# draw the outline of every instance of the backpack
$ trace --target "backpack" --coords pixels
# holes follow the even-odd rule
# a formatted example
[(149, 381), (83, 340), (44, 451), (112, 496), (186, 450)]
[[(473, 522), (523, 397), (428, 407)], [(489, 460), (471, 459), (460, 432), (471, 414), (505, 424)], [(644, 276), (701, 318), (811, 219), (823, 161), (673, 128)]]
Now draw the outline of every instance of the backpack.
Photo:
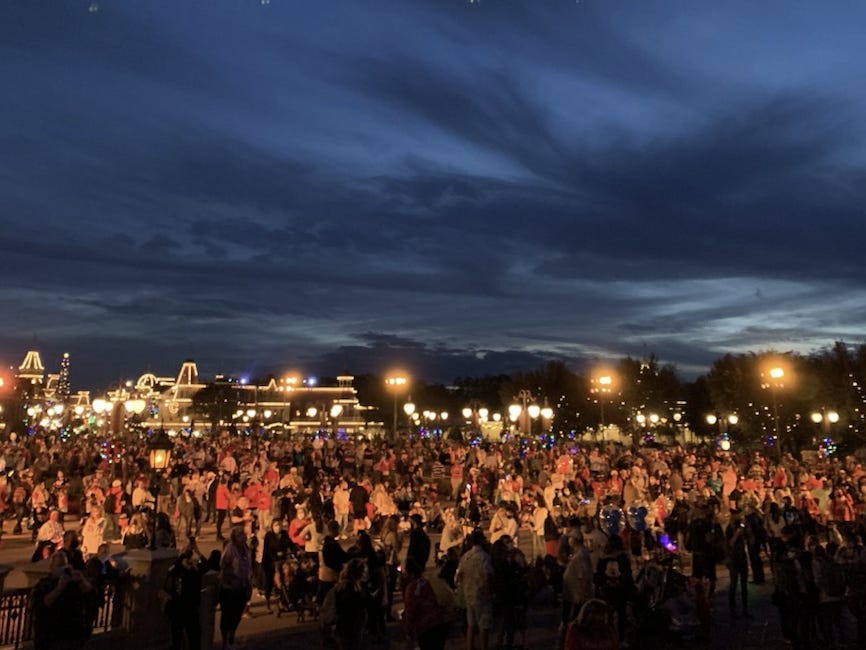
[(560, 532), (556, 523), (552, 516), (548, 514), (544, 521), (543, 527), (544, 529), (544, 536), (545, 540), (550, 541), (558, 539), (560, 535)]
[(104, 512), (107, 514), (116, 514), (116, 496), (113, 492), (109, 492), (106, 496), (103, 505)]

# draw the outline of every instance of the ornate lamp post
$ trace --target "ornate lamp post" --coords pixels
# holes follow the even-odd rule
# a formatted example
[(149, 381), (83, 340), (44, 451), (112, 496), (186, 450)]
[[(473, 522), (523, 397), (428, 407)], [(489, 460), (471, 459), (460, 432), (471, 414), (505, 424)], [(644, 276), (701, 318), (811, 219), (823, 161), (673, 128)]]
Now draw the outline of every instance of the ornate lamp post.
[(156, 523), (158, 511), (159, 495), (161, 488), (162, 475), (169, 465), (174, 445), (164, 429), (160, 428), (152, 437), (149, 443), (149, 463), (151, 470), (151, 493), (154, 498), (153, 532), (150, 546), (151, 550), (156, 549)]

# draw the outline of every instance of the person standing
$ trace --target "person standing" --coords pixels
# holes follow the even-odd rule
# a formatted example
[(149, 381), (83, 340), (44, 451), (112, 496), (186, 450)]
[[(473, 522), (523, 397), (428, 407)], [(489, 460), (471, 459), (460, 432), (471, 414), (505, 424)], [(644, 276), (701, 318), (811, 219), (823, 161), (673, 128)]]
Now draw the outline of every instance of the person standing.
[(334, 510), (335, 518), (339, 525), (340, 529), (340, 538), (344, 539), (347, 537), (346, 532), (348, 528), (348, 522), (350, 505), (348, 486), (346, 480), (341, 480), (338, 486), (334, 491), (332, 501)]
[(328, 523), (328, 533), (324, 538), (319, 558), (318, 581), (318, 592), (317, 596), (319, 604), (323, 604), (327, 594), (336, 584), (344, 566), (349, 560), (349, 555), (340, 545), (337, 539), (340, 531), (338, 523), (333, 520)]
[(222, 530), (228, 512), (230, 508), (231, 494), (226, 476), (222, 475), (220, 478), (214, 493), (214, 500), (216, 515), (216, 537), (217, 541), (225, 541)]
[(282, 522), (278, 519), (274, 519), (271, 523), (270, 530), (264, 535), (261, 566), (264, 579), (264, 588), (267, 612), (271, 612), (271, 597), (273, 593), (275, 582), (275, 576), (283, 562), (287, 559), (291, 543), (286, 533), (282, 527)]
[(411, 641), (416, 641), (420, 650), (443, 650), (446, 641), (449, 623), (448, 613), (438, 603), (435, 592), (429, 581), (423, 577), (423, 571), (413, 560), (406, 564), (406, 582), (403, 601), (405, 605), (403, 621), (407, 638)]
[(466, 638), (466, 649), (471, 650), (476, 632), (479, 636), (480, 650), (487, 650), (489, 642), (489, 633), (493, 623), (493, 595), (492, 591), (494, 571), (491, 557), (484, 548), (486, 541), (482, 531), (476, 529), (471, 536), (472, 547), (462, 556), (456, 574), (456, 583), (458, 592), (462, 593), (466, 608), (467, 625)]
[(406, 557), (407, 562), (411, 559), (415, 561), (422, 569), (425, 569), (429, 558), (431, 547), (431, 542), (429, 537), (424, 530), (424, 525), (423, 518), (418, 514), (414, 514), (410, 516), (411, 527)]
[(729, 607), (731, 618), (738, 618), (736, 607), (736, 593), (739, 582), (741, 594), (743, 617), (751, 618), (748, 606), (748, 559), (746, 547), (746, 523), (739, 514), (733, 514), (725, 532), (727, 544), (727, 565), (730, 577), (729, 596)]
[(38, 582), (33, 593), (33, 610), (34, 650), (76, 650), (83, 648), (91, 632), (90, 623), (87, 616), (87, 599), (93, 587), (81, 571), (70, 566), (66, 553), (60, 550), (51, 557), (50, 574)]
[(335, 629), (339, 650), (361, 650), (364, 646), (369, 597), (363, 586), (366, 570), (365, 562), (358, 557), (349, 561), (343, 568), (337, 584), (333, 589), (334, 595), (336, 616)]
[(571, 557), (565, 569), (563, 577), (563, 601), (562, 620), (564, 632), (569, 624), (578, 614), (582, 606), (594, 596), (594, 569), (590, 553), (584, 543), (583, 533), (579, 531), (573, 531), (569, 536), (572, 549)]
[(185, 637), (190, 649), (200, 648), (201, 642), (201, 628), (200, 611), (202, 580), (200, 570), (195, 564), (192, 550), (186, 549), (180, 555), (168, 573), (165, 590), (169, 596), (166, 611), (171, 623), (172, 650), (181, 650)]
[(234, 527), (230, 534), (230, 540), (226, 545), (220, 566), (220, 588), (219, 599), (221, 610), (220, 626), (223, 650), (235, 650), (235, 635), (245, 608), (251, 595), (252, 559), (246, 535), (241, 527)]

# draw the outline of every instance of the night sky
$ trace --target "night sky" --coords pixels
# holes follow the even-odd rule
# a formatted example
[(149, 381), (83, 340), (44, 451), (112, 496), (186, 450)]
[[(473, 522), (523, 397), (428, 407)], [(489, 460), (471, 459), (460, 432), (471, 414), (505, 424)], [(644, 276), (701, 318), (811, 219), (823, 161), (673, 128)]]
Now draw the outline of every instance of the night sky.
[(173, 374), (184, 357), (195, 357), (204, 375), (298, 368), (311, 373), (382, 372), (395, 363), (428, 380), (535, 368), (546, 359), (562, 359), (577, 369), (605, 359), (654, 353), (689, 377), (703, 372), (724, 352), (817, 350), (839, 339), (862, 344), (866, 330), (864, 262), (866, 187), (866, 3), (797, 1), (507, 0), (296, 1), (224, 0), (4, 0), (0, 6), (0, 303), (0, 357), (7, 366), (35, 346), (55, 373), (63, 350), (72, 353), (73, 389), (143, 373)]

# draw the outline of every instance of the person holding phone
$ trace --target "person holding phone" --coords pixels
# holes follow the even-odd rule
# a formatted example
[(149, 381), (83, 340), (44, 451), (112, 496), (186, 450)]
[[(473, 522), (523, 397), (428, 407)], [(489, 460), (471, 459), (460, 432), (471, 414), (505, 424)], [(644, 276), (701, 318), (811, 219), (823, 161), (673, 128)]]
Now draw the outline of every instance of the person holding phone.
[(739, 583), (743, 616), (747, 618), (751, 618), (748, 605), (748, 559), (746, 545), (746, 524), (740, 513), (735, 513), (732, 517), (725, 532), (727, 551), (726, 561), (730, 576), (729, 603), (731, 618), (738, 618), (736, 607), (736, 592)]
[(66, 552), (60, 549), (51, 558), (49, 575), (41, 579), (34, 589), (33, 599), (34, 639), (34, 650), (49, 650), (60, 648), (67, 650), (75, 650), (83, 648), (91, 632), (91, 625), (86, 615), (86, 600), (93, 587), (82, 572), (70, 566)]

